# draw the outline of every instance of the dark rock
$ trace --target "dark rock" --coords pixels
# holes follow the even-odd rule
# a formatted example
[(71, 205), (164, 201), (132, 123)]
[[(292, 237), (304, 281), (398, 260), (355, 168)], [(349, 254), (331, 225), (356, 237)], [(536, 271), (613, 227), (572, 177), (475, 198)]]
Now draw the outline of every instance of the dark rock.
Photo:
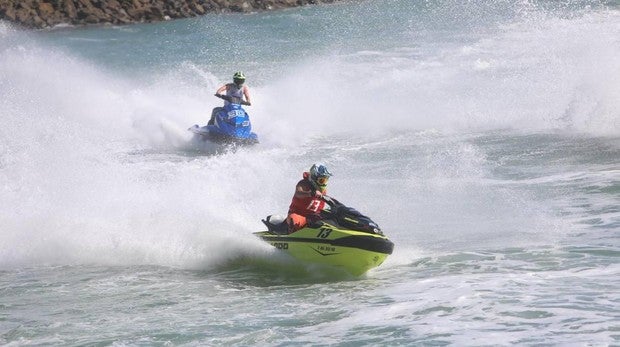
[(46, 2), (43, 2), (38, 4), (38, 13), (40, 17), (46, 18), (51, 16), (55, 13), (55, 9), (54, 8), (51, 4)]
[(72, 0), (64, 0), (64, 11), (60, 10), (61, 14), (65, 14), (67, 18), (69, 23), (74, 19), (77, 18), (77, 11), (75, 6)]
[(340, 0), (0, 0), (0, 18), (31, 28), (45, 28), (64, 23), (74, 25), (97, 24), (125, 24), (148, 21), (156, 21), (167, 20), (171, 18), (187, 18), (210, 13), (233, 12), (248, 12), (277, 9), (323, 3), (331, 3)]
[(100, 23), (100, 17), (97, 16), (93, 14), (89, 14), (84, 18), (84, 22), (88, 23), (89, 24), (95, 24)]
[(5, 18), (12, 22), (16, 21), (16, 15), (15, 11), (11, 6), (10, 8), (2, 9), (0, 9), (0, 18)]

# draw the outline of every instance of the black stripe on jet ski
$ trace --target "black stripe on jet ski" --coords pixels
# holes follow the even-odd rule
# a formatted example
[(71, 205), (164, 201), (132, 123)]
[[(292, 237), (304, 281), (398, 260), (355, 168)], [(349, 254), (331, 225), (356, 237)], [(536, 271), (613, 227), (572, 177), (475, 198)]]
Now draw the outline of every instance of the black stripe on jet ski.
[(371, 237), (349, 236), (348, 237), (340, 238), (332, 242), (332, 245), (337, 246), (342, 246), (355, 248), (362, 249), (379, 253), (392, 254), (394, 246), (392, 242), (386, 239)]
[(283, 236), (260, 236), (263, 240), (271, 242), (301, 242), (327, 244), (335, 246), (338, 246), (354, 248), (380, 253), (388, 254), (392, 254), (394, 245), (392, 242), (386, 239), (367, 236), (349, 236), (333, 240), (310, 238), (295, 238)]

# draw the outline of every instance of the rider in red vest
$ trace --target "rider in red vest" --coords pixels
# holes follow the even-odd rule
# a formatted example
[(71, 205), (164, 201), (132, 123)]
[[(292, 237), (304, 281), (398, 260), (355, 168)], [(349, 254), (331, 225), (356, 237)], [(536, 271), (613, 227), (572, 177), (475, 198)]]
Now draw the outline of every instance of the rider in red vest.
[(289, 228), (289, 233), (295, 232), (308, 224), (308, 222), (314, 222), (321, 219), (320, 213), (325, 206), (325, 201), (323, 197), (326, 193), (327, 184), (330, 176), (332, 175), (328, 170), (326, 166), (322, 164), (313, 164), (309, 171), (303, 173), (303, 179), (297, 183), (294, 195), (288, 211), (287, 223)]

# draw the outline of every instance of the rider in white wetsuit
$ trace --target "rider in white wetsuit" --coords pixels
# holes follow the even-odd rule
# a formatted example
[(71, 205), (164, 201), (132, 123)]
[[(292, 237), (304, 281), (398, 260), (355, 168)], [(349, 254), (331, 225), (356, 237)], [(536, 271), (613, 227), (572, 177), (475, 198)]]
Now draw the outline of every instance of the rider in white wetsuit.
[[(250, 106), (251, 102), (249, 88), (245, 84), (245, 77), (242, 71), (237, 71), (233, 76), (233, 83), (230, 83), (223, 85), (216, 90), (216, 95), (220, 95), (225, 91), (225, 95), (238, 98), (242, 101), (245, 101), (244, 105)], [(211, 119), (208, 124), (213, 124), (214, 119), (215, 115), (221, 108), (217, 108), (213, 109)], [(225, 105), (229, 105), (229, 102), (225, 100)]]

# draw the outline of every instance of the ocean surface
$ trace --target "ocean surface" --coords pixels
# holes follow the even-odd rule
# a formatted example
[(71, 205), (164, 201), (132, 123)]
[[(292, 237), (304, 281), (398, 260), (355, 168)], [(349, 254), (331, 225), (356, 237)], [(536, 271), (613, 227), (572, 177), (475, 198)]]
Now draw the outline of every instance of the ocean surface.
[[(0, 23), (0, 346), (620, 346), (620, 4), (616, 1), (461, 1), (361, 0), (253, 14), (228, 14), (149, 24), (25, 31)], [(265, 215), (286, 213), (296, 183), (313, 162), (325, 162), (333, 173), (329, 194), (373, 218), (396, 246), (384, 264), (359, 278), (296, 261), (253, 236)], [(194, 141), (186, 128), (207, 123), (212, 108), (221, 104), (212, 94), (238, 70), (245, 71), (254, 104), (247, 108), (261, 144), (250, 148), (222, 148)]]

